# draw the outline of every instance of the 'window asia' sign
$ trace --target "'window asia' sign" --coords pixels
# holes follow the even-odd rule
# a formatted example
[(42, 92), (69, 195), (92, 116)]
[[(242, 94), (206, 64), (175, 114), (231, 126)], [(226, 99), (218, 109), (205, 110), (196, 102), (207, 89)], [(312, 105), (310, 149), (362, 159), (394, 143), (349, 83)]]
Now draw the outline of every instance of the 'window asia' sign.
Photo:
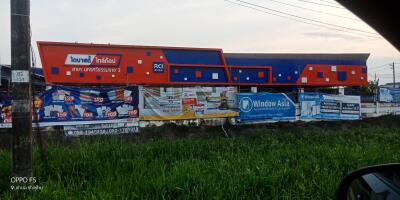
[(262, 93), (239, 93), (237, 96), (238, 100), (239, 114), (239, 122), (253, 121), (274, 120), (296, 120), (296, 110), (294, 102), (284, 93), (270, 93), (264, 92)]

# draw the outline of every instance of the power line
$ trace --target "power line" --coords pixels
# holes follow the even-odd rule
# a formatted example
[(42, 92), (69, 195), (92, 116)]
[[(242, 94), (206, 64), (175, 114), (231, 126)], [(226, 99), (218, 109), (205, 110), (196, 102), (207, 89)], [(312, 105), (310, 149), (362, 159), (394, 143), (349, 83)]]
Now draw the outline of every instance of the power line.
[[(386, 70), (381, 68), (378, 69), (378, 68), (373, 70), (369, 70), (369, 72), (374, 73), (379, 72), (383, 70)], [(388, 70), (389, 70), (389, 68), (385, 69)]]
[(324, 2), (335, 5), (338, 5), (336, 1), (335, 2), (324, 0), (319, 0), (323, 2)]
[(281, 11), (277, 10), (251, 3), (241, 0), (236, 0), (236, 1), (247, 4), (253, 6), (258, 7), (275, 12), (293, 17), (318, 23), (331, 26), (337, 27), (342, 29), (346, 29), (348, 30), (360, 32), (369, 34), (373, 34), (378, 35), (377, 33), (366, 31), (358, 29), (352, 28), (347, 27), (333, 24), (317, 20), (311, 19), (304, 17), (299, 16)]
[(389, 64), (378, 65), (380, 66), (367, 67), (369, 68), (369, 71), (374, 71), (378, 69), (380, 69), (384, 67), (390, 66), (391, 63), (387, 63)]
[[(376, 74), (378, 76), (391, 76), (394, 74), (390, 73), (381, 74), (377, 73), (367, 73), (371, 75), (371, 76)], [(396, 73), (396, 75), (399, 74), (400, 74), (400, 73)]]
[[(384, 76), (391, 76), (394, 74), (392, 73), (375, 73), (373, 74)], [(400, 74), (400, 73), (395, 73), (396, 75), (399, 74)]]
[[(382, 70), (386, 70), (381, 68), (378, 68), (374, 69), (368, 70), (369, 72), (374, 73), (378, 72)], [(388, 69), (389, 69), (389, 68), (388, 67)]]
[(318, 5), (323, 6), (335, 8), (340, 9), (345, 9), (345, 8), (332, 5), (319, 3), (306, 0), (297, 0), (299, 1), (306, 2), (306, 3)]
[(259, 9), (249, 6), (245, 5), (229, 0), (223, 0), (229, 3), (234, 4), (239, 6), (248, 8), (254, 10), (271, 15), (280, 17), (298, 22), (319, 27), (323, 27), (329, 29), (338, 31), (343, 32), (359, 35), (366, 37), (377, 39), (379, 37), (375, 37), (370, 35), (354, 32), (348, 31), (342, 29), (334, 28), (332, 27), (319, 24), (312, 23), (289, 17), (287, 16), (281, 15), (274, 13), (269, 12), (264, 10)]
[(348, 17), (340, 15), (338, 15), (330, 13), (317, 10), (313, 9), (300, 6), (292, 4), (279, 1), (275, 0), (268, 0), (270, 1), (281, 4), (293, 7), (302, 9), (312, 11), (314, 12), (323, 14), (333, 16), (347, 19), (356, 21), (360, 21), (360, 22), (362, 21), (356, 18)]
[(383, 64), (378, 66), (372, 66), (372, 68), (374, 68), (386, 66), (390, 65), (392, 63), (385, 63), (387, 64)]

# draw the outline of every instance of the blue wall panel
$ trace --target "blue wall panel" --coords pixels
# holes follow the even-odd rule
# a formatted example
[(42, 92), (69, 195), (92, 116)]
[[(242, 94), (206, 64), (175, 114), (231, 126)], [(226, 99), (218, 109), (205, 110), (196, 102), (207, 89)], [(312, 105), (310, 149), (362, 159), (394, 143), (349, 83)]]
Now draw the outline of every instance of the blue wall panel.
[[(189, 67), (183, 67), (171, 66), (170, 78), (171, 82), (208, 82), (213, 83), (224, 82), (224, 83), (228, 81), (226, 75), (225, 69), (221, 67), (222, 68), (208, 67), (210, 68), (202, 67), (193, 67), (187, 66)], [(197, 78), (196, 78), (195, 74), (196, 70), (201, 72), (201, 77)], [(218, 79), (213, 79), (212, 77), (214, 72), (218, 74)]]
[(223, 65), (223, 63), (220, 56), (220, 52), (218, 51), (205, 51), (177, 50), (169, 50), (164, 49), (163, 51), (170, 65), (171, 64), (195, 64), (216, 65)]
[[(247, 68), (249, 69), (244, 68), (238, 69), (240, 68), (233, 68), (230, 70), (231, 74), (231, 78), (232, 82), (237, 83), (254, 83), (261, 84), (268, 83), (269, 81), (269, 73), (270, 73), (269, 69), (263, 69)], [(261, 78), (257, 76), (259, 72), (264, 72), (264, 77)], [(236, 80), (233, 78), (235, 77), (239, 78)]]
[[(318, 64), (339, 65), (357, 65), (366, 66), (366, 61), (360, 60), (329, 60), (307, 59), (271, 59), (249, 58), (235, 58), (226, 56), (227, 65), (230, 66), (272, 66), (272, 76), (276, 78), (276, 83), (295, 83), (298, 79), (304, 68), (308, 64)], [(289, 81), (288, 76), (291, 76)]]
[[(285, 83), (295, 83), (303, 70), (306, 64), (308, 63), (304, 61), (300, 63), (299, 60), (275, 59), (265, 59), (243, 58), (232, 58), (226, 57), (227, 63), (228, 65), (237, 66), (272, 66), (272, 75), (277, 80), (272, 82)], [(292, 77), (288, 80), (288, 76)]]

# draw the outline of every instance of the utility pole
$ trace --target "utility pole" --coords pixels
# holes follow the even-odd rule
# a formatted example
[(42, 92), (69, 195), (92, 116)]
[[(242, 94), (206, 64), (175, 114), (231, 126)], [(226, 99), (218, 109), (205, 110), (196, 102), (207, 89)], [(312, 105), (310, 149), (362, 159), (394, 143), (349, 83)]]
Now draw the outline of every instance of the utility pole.
[(396, 88), (395, 74), (395, 64), (394, 61), (392, 65), (393, 73), (393, 88)]
[(12, 78), (12, 126), (13, 142), (12, 146), (13, 168), (13, 177), (32, 177), (32, 162), (33, 158), (32, 151), (32, 107), (31, 84), (30, 70), (31, 62), (30, 47), (31, 49), (30, 22), (30, 0), (10, 0), (11, 6), (11, 72)]

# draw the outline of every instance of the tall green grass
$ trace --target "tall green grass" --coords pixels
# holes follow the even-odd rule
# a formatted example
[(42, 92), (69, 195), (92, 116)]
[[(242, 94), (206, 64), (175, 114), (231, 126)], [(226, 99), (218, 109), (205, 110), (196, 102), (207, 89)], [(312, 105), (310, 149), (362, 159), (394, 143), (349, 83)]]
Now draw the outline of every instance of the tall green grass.
[[(51, 145), (46, 148), (50, 168), (46, 171), (40, 162), (37, 150), (35, 152), (35, 176), (40, 178), (39, 185), (43, 186), (43, 190), (26, 193), (24, 198), (31, 199), (334, 199), (336, 188), (342, 177), (349, 172), (362, 166), (392, 162), (400, 162), (400, 128), (373, 128), (354, 128), (337, 131), (333, 130), (310, 129), (305, 131), (295, 131), (284, 133), (267, 133), (265, 129), (257, 128), (248, 136), (236, 136), (232, 138), (217, 137), (188, 139), (183, 138), (174, 140), (160, 139), (144, 143), (122, 141), (117, 137), (113, 139), (100, 139), (95, 142), (80, 141), (78, 145), (68, 146)], [(9, 183), (11, 161), (10, 152), (0, 151), (0, 199), (10, 198)]]

